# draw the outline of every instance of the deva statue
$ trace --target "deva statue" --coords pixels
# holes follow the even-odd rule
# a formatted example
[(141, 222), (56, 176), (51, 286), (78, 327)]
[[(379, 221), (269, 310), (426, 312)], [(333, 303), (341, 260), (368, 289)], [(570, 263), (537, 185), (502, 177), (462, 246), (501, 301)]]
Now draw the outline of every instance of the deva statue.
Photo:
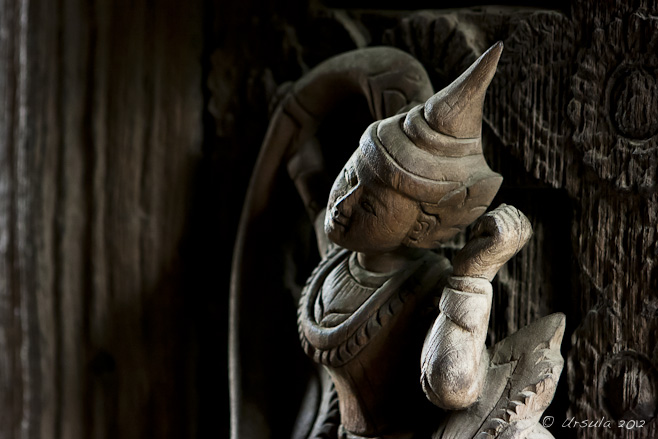
[[(527, 243), (533, 233), (529, 221), (518, 209), (504, 204), (486, 212), (503, 179), (489, 168), (483, 155), (481, 132), (483, 102), (503, 48), (498, 42), (450, 85), (434, 95), (425, 70), (411, 56), (390, 48), (365, 49), (329, 59), (287, 89), (274, 114), (247, 198), (236, 249), (232, 295), (231, 352), (232, 438), (291, 437), (297, 439), (390, 439), (553, 438), (538, 421), (552, 400), (563, 363), (559, 350), (564, 328), (563, 314), (548, 315), (489, 348), (485, 345), (492, 303), (492, 281), (499, 269)], [(298, 296), (297, 329), (303, 350), (315, 366), (310, 374), (290, 360), (286, 367), (298, 371), (285, 378), (280, 370), (268, 376), (268, 358), (253, 353), (264, 350), (240, 334), (264, 323), (271, 332), (276, 325), (249, 320), (246, 277), (250, 275), (244, 264), (251, 229), (259, 223), (275, 173), (274, 163), (284, 163), (313, 221), (321, 260)], [(325, 182), (327, 155), (333, 152), (314, 136), (323, 120), (350, 94), (363, 94), (375, 120), (365, 131), (329, 191)], [(308, 382), (290, 411), (297, 413), (289, 427), (282, 427), (284, 415), (270, 416), (265, 388), (279, 378), (295, 389), (294, 380)], [(441, 248), (472, 224), (469, 239), (450, 261)], [(282, 407), (295, 391), (274, 390)]]

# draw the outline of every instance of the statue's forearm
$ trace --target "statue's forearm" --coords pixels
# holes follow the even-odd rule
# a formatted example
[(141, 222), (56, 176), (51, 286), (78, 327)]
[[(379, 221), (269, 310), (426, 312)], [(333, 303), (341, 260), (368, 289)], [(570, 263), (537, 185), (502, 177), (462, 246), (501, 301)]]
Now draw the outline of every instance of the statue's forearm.
[(492, 297), (492, 286), (487, 280), (467, 277), (451, 276), (444, 290), (439, 306), (440, 312), (425, 341), (421, 362), (421, 382), (426, 395), (435, 405), (447, 409), (461, 409), (469, 406), (478, 398), (483, 384), (484, 372), (482, 365)]

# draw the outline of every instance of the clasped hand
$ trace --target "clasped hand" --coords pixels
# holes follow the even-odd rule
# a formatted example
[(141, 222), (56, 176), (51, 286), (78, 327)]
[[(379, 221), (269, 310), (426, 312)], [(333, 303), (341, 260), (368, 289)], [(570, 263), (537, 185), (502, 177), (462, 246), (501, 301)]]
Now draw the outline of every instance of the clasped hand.
[(473, 236), (469, 241), (456, 255), (453, 260), (453, 274), (457, 276), (464, 276), (484, 278), (490, 281), (494, 278), (499, 269), (521, 249), (529, 240), (532, 234), (532, 227), (526, 216), (513, 206), (503, 204), (479, 218), (473, 229)]

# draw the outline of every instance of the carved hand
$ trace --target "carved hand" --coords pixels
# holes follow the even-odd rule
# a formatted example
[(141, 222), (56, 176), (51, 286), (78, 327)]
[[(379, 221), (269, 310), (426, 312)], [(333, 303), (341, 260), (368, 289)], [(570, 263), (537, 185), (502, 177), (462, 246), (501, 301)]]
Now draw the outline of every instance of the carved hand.
[(490, 281), (494, 278), (499, 269), (527, 243), (532, 234), (532, 226), (524, 214), (514, 207), (502, 203), (498, 208), (482, 216), (476, 223), (473, 230), (474, 234), (473, 238), (458, 252), (453, 261), (453, 275), (484, 278)]

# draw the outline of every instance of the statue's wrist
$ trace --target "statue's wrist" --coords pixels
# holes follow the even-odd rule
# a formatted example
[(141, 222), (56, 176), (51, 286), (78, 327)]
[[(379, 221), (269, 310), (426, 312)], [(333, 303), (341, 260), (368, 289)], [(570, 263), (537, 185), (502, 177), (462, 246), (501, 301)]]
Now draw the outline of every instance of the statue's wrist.
[(491, 282), (503, 264), (480, 264), (473, 263), (469, 264), (465, 264), (453, 267), (453, 275), (459, 277), (463, 277), (483, 279)]
[(491, 282), (486, 278), (470, 276), (461, 276), (454, 274), (448, 278), (448, 286), (455, 290), (477, 294), (491, 294), (492, 290)]

